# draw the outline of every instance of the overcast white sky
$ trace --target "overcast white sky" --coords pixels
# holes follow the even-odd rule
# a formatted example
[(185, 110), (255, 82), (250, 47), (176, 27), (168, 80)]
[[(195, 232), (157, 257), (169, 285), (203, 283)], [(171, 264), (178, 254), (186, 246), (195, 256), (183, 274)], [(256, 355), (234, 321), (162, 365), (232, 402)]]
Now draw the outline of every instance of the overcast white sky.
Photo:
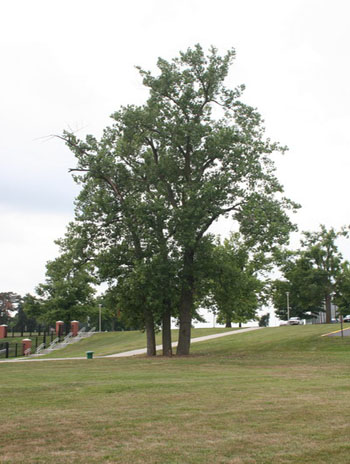
[[(44, 280), (46, 262), (59, 253), (52, 241), (63, 235), (67, 224), (73, 217), (73, 203), (77, 190), (67, 170), (74, 165), (74, 158), (60, 140), (47, 138), (51, 134), (60, 134), (65, 128), (80, 129), (80, 136), (90, 132), (98, 136), (109, 121), (109, 115), (122, 104), (143, 103), (146, 95), (135, 65), (154, 70), (157, 57), (171, 59), (181, 50), (200, 42), (205, 48), (214, 45), (223, 53), (234, 46), (238, 55), (229, 78), (232, 86), (242, 83), (246, 84), (245, 101), (257, 107), (264, 118), (268, 136), (289, 147), (289, 152), (278, 160), (278, 175), (289, 197), (302, 204), (303, 208), (294, 218), (301, 230), (316, 230), (320, 223), (337, 227), (350, 222), (349, 208), (350, 78), (349, 50), (350, 42), (350, 6), (347, 0), (215, 0), (148, 0), (111, 1), (71, 0), (12, 0), (0, 2), (0, 218), (0, 290), (21, 293), (33, 292), (36, 285)], [(216, 232), (227, 233), (226, 224), (218, 223)], [(350, 260), (350, 248), (343, 244), (345, 255)]]

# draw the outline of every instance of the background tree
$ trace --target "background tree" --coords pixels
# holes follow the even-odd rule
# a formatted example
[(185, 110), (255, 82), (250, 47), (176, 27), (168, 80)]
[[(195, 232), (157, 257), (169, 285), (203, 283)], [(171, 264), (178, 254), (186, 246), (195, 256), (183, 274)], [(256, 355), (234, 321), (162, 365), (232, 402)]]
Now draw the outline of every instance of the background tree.
[(305, 319), (317, 316), (319, 312), (324, 311), (324, 302), (323, 279), (317, 270), (313, 268), (309, 260), (302, 257), (297, 258), (297, 254), (289, 257), (288, 261), (283, 265), (282, 270), (284, 280), (275, 280), (272, 284), (272, 300), (273, 304), (276, 309), (276, 315), (283, 320), (288, 320), (287, 301), (287, 292), (289, 292), (288, 300), (289, 302), (289, 317), (298, 317)]
[(322, 224), (319, 231), (313, 232), (303, 232), (300, 249), (288, 255), (281, 267), (282, 274), (285, 280), (278, 280), (273, 283), (273, 300), (277, 315), (282, 319), (287, 320), (286, 292), (289, 291), (290, 315), (305, 318), (311, 317), (309, 313), (316, 315), (325, 308), (326, 314), (326, 323), (331, 323), (331, 298), (336, 289), (336, 284), (343, 271), (343, 259), (336, 242), (340, 237), (348, 237), (348, 228), (342, 228), (339, 232), (332, 228), (328, 230)]
[(267, 314), (262, 315), (259, 320), (259, 327), (268, 327), (269, 325), (270, 314), (269, 313), (265, 313)]
[(116, 287), (109, 287), (99, 299), (106, 310), (105, 317), (109, 330), (114, 331), (143, 330), (145, 325), (141, 325), (134, 321), (129, 319), (129, 315), (127, 311), (124, 311), (121, 305), (120, 300), (119, 293), (119, 289), (116, 285)]
[(338, 308), (338, 314), (344, 316), (350, 314), (350, 264), (346, 260), (342, 265), (337, 277), (335, 285), (335, 291), (334, 302)]
[(0, 324), (4, 324), (9, 325), (11, 321), (18, 309), (22, 301), (22, 297), (20, 295), (13, 292), (0, 292)]
[(29, 317), (34, 317), (45, 323), (51, 324), (60, 319), (68, 325), (74, 319), (80, 320), (85, 319), (91, 310), (95, 307), (94, 298), (93, 298), (95, 291), (92, 285), (94, 280), (87, 268), (81, 267), (75, 268), (69, 255), (63, 254), (47, 264), (46, 281), (38, 286), (36, 289), (37, 296), (27, 295), (24, 300), (24, 310)]
[(312, 268), (317, 273), (317, 277), (322, 283), (322, 290), (325, 303), (326, 317), (326, 323), (331, 323), (331, 296), (335, 289), (335, 283), (341, 269), (343, 258), (336, 243), (337, 239), (341, 237), (348, 237), (349, 233), (347, 228), (342, 228), (339, 232), (332, 228), (328, 230), (322, 224), (319, 231), (315, 232), (304, 232), (304, 238), (301, 242), (301, 251), (302, 255), (309, 263)]
[[(259, 243), (265, 250), (287, 241), (292, 225), (285, 211), (298, 206), (282, 196), (283, 189), (275, 176), (271, 154), (285, 149), (265, 138), (261, 118), (257, 111), (241, 102), (242, 86), (232, 90), (225, 87), (224, 82), (235, 54), (232, 49), (222, 58), (213, 47), (206, 57), (200, 45), (196, 45), (171, 61), (158, 60), (159, 75), (155, 76), (140, 69), (144, 85), (149, 89), (150, 97), (143, 107), (125, 107), (113, 115), (114, 125), (105, 130), (100, 141), (91, 136), (80, 142), (73, 133), (65, 132), (63, 137), (77, 158), (76, 179), (83, 187), (77, 203), (77, 221), (92, 229), (85, 250), (95, 253), (108, 249), (118, 256), (115, 267), (128, 265), (121, 257), (124, 252), (133, 254), (129, 264), (137, 270), (155, 255), (161, 255), (165, 262), (174, 255), (179, 265), (179, 292), (177, 312), (180, 326), (177, 354), (189, 354), (192, 316), (195, 308), (196, 294), (195, 264), (202, 242), (210, 227), (219, 217), (231, 214), (253, 246)], [(155, 315), (146, 304), (144, 316), (149, 331), (155, 324)], [(148, 297), (139, 293), (139, 306)], [(166, 314), (167, 308), (164, 304), (162, 314)]]
[(262, 281), (257, 277), (258, 271), (261, 270), (249, 249), (244, 243), (238, 233), (234, 233), (229, 239), (225, 239), (223, 244), (217, 243), (213, 250), (211, 270), (212, 272), (209, 305), (215, 308), (215, 312), (218, 316), (217, 321), (226, 325), (226, 327), (231, 327), (232, 322), (239, 323), (243, 323), (256, 318), (256, 314), (261, 302), (264, 285)]

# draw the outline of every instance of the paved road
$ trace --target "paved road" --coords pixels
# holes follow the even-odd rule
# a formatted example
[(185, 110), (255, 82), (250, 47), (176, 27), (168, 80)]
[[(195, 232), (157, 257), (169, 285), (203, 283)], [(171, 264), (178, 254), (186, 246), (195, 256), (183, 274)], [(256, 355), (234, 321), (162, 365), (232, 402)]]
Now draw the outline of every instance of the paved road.
[[(197, 342), (219, 338), (231, 335), (236, 335), (247, 332), (262, 329), (259, 327), (254, 327), (232, 331), (204, 336), (191, 339), (191, 344)], [(7, 362), (30, 362), (53, 361), (81, 360), (87, 359), (85, 357), (53, 358), (29, 357), (27, 358), (16, 358), (1, 360), (0, 363)], [(141, 349), (133, 350), (115, 354), (103, 356), (96, 356), (93, 358), (100, 358), (98, 359), (108, 358), (129, 357), (146, 353), (146, 347)], [(157, 351), (162, 349), (161, 344), (156, 346)], [(175, 347), (177, 346), (177, 342), (173, 342), (171, 346)]]
[[(331, 337), (336, 336), (342, 336), (341, 330), (338, 330), (324, 335), (322, 336), (327, 336)], [(343, 331), (343, 336), (350, 336), (350, 328), (344, 328)]]

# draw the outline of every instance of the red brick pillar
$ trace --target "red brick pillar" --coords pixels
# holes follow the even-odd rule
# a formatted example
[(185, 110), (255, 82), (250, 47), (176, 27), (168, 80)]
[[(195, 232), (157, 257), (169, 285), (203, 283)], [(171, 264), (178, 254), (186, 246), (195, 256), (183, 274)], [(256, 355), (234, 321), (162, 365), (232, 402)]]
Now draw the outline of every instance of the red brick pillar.
[(57, 321), (56, 324), (56, 335), (57, 337), (61, 335), (63, 335), (64, 323), (63, 321)]
[(79, 321), (74, 321), (76, 320), (72, 321), (71, 322), (71, 328), (72, 336), (74, 337), (78, 335), (79, 327)]
[(7, 328), (8, 326), (4, 324), (5, 325), (0, 325), (0, 339), (2, 338), (6, 338), (7, 336)]
[(27, 355), (30, 354), (30, 351), (28, 353), (27, 350), (32, 350), (31, 349), (32, 343), (31, 339), (23, 339), (22, 342), (22, 353), (23, 355)]

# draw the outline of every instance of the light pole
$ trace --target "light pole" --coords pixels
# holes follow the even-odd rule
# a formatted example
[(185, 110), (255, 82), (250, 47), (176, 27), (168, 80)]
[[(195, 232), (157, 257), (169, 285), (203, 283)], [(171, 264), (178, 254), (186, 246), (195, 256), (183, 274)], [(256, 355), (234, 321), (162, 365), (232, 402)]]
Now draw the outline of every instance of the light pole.
[(286, 292), (287, 300), (287, 320), (291, 319), (290, 318), (290, 314), (289, 301), (289, 296), (290, 292)]
[(101, 304), (97, 305), (99, 306), (99, 332), (101, 332), (101, 309), (102, 305)]

